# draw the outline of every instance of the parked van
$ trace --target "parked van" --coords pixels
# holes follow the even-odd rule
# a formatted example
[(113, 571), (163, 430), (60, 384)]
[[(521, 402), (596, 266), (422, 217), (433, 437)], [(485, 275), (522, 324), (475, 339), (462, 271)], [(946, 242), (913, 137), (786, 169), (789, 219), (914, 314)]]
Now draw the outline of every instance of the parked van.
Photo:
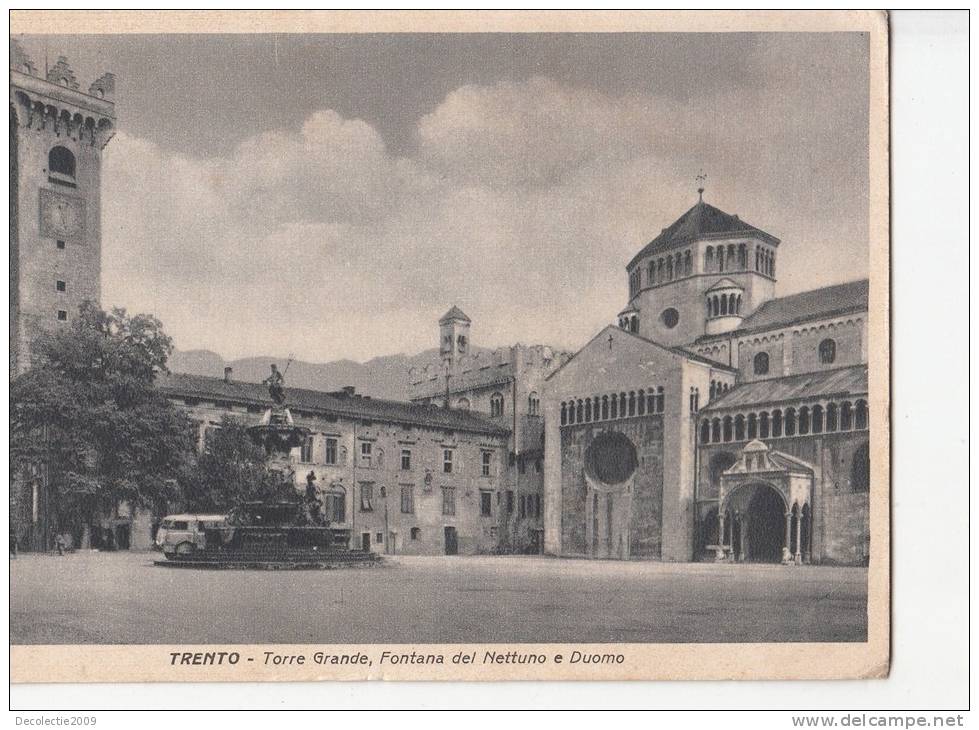
[(166, 557), (176, 557), (193, 554), (204, 550), (207, 545), (205, 529), (222, 528), (227, 526), (226, 515), (176, 514), (165, 517), (158, 529), (155, 542), (156, 546), (163, 551)]

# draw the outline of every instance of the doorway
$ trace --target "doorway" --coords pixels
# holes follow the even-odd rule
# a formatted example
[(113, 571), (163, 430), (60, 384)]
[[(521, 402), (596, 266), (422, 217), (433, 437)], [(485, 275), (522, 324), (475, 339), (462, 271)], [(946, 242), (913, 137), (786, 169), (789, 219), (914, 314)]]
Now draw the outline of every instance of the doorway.
[(785, 528), (784, 503), (780, 495), (770, 487), (759, 485), (750, 499), (748, 511), (749, 517), (747, 534), (748, 540), (748, 548), (747, 559), (754, 562), (781, 562)]
[(456, 528), (452, 526), (446, 526), (444, 529), (445, 555), (458, 555), (458, 541)]
[(364, 532), (362, 535), (362, 550), (366, 553), (371, 552), (371, 534), (368, 532)]

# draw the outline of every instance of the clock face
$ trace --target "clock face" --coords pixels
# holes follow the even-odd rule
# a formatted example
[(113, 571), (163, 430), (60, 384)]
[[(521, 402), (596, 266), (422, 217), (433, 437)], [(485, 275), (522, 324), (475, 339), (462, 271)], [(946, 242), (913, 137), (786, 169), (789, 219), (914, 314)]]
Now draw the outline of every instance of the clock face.
[(41, 189), (40, 219), (41, 235), (48, 237), (67, 238), (76, 237), (83, 232), (85, 221), (85, 208), (83, 200), (45, 189)]

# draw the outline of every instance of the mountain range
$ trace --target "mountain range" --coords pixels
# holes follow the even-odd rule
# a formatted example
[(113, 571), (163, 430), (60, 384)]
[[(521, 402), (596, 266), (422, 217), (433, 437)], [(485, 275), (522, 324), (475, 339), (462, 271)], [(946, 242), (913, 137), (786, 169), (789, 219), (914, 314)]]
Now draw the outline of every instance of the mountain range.
[[(401, 354), (377, 357), (363, 363), (345, 359), (324, 363), (316, 363), (294, 360), (289, 365), (286, 375), (287, 386), (335, 392), (345, 386), (354, 386), (358, 392), (377, 398), (408, 400), (408, 370), (412, 367), (421, 367), (439, 361), (439, 353), (436, 347), (412, 356)], [(217, 377), (223, 377), (225, 367), (233, 367), (233, 379), (246, 382), (261, 382), (269, 373), (269, 364), (276, 363), (282, 370), (288, 364), (281, 357), (257, 356), (226, 361), (218, 354), (208, 350), (175, 350), (167, 363), (171, 372)], [(492, 352), (488, 349), (474, 347), (473, 351)]]

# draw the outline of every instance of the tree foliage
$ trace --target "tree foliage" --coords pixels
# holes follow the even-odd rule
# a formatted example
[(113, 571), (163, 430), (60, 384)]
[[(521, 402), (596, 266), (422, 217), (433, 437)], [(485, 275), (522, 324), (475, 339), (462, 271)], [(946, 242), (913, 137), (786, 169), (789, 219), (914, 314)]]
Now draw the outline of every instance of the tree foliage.
[(246, 425), (230, 416), (224, 416), (218, 428), (209, 431), (205, 446), (187, 483), (186, 495), (189, 509), (196, 512), (229, 511), (242, 502), (265, 500), (296, 499), (296, 492), (293, 480), (270, 467), (265, 451), (250, 438)]
[(108, 514), (123, 500), (136, 507), (162, 512), (179, 494), (179, 482), (188, 477), (193, 451), (193, 430), (190, 421), (152, 386), (155, 375), (166, 370), (166, 363), (173, 347), (159, 320), (149, 315), (130, 315), (118, 307), (108, 312), (91, 303), (84, 303), (71, 326), (38, 336), (32, 347), (32, 368), (13, 380), (10, 387), (11, 463), (14, 469), (46, 468), (49, 494), (54, 495), (59, 529), (67, 529)]

